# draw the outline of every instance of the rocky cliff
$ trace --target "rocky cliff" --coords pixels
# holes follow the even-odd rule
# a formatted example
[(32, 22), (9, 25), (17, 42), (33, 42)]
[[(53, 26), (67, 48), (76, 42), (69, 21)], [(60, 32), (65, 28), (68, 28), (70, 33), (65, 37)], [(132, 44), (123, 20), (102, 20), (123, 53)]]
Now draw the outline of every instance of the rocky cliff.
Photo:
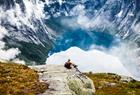
[(93, 95), (95, 92), (95, 88), (93, 83), (90, 79), (79, 72), (75, 69), (69, 70), (65, 69), (62, 65), (42, 65), (38, 66), (33, 66), (30, 68), (37, 70), (40, 78), (39, 77), (40, 81), (41, 81), (45, 82), (49, 84), (49, 89), (44, 93), (40, 95)]

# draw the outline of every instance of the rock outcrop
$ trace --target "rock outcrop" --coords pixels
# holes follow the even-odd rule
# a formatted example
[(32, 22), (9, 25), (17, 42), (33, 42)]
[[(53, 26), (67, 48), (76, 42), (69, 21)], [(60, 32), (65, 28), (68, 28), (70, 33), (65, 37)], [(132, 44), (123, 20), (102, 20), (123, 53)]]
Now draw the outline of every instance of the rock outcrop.
[(40, 95), (94, 95), (95, 92), (95, 88), (93, 83), (89, 78), (84, 75), (79, 73), (79, 72), (75, 70), (77, 69), (68, 70), (61, 65), (42, 65), (38, 66), (31, 66), (31, 68), (37, 70), (40, 78), (39, 77), (40, 81), (41, 81), (45, 82), (49, 84), (49, 89), (44, 93)]

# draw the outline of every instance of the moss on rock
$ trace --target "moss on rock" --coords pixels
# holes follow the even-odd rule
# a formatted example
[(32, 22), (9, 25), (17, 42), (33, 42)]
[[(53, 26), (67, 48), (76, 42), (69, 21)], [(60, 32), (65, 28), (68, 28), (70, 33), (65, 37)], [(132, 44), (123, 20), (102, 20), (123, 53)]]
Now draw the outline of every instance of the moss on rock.
[(92, 83), (88, 78), (86, 79), (72, 78), (71, 77), (68, 81), (68, 85), (71, 90), (76, 94), (73, 95), (94, 95), (95, 90), (93, 85), (92, 84)]

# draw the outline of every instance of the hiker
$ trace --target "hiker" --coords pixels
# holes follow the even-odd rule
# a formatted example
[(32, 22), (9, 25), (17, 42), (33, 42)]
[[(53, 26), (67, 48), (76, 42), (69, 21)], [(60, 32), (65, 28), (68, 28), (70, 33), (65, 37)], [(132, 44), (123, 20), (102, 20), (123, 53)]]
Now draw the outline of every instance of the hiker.
[(65, 64), (64, 67), (66, 67), (68, 69), (72, 69), (72, 67), (76, 68), (78, 66), (70, 62), (72, 61), (69, 59), (68, 60)]
[(87, 79), (87, 78), (77, 67), (77, 65), (73, 64), (69, 58), (68, 60), (64, 65), (65, 68), (70, 69), (75, 68), (77, 73), (76, 73), (73, 75), (77, 77), (84, 83), (83, 79)]

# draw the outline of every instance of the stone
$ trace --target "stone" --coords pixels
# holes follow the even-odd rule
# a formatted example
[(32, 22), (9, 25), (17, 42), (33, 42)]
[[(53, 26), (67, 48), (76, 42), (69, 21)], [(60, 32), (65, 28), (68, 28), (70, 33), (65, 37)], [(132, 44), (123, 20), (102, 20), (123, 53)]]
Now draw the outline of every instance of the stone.
[(39, 74), (39, 80), (45, 82), (49, 84), (49, 89), (44, 93), (39, 95), (94, 95), (95, 91), (95, 88), (93, 83), (92, 80), (91, 80), (86, 76), (78, 72), (73, 68), (74, 69), (69, 70), (63, 67), (65, 66), (61, 65), (41, 65), (39, 66), (31, 66), (29, 67), (38, 71), (38, 72), (42, 72), (42, 74)]

